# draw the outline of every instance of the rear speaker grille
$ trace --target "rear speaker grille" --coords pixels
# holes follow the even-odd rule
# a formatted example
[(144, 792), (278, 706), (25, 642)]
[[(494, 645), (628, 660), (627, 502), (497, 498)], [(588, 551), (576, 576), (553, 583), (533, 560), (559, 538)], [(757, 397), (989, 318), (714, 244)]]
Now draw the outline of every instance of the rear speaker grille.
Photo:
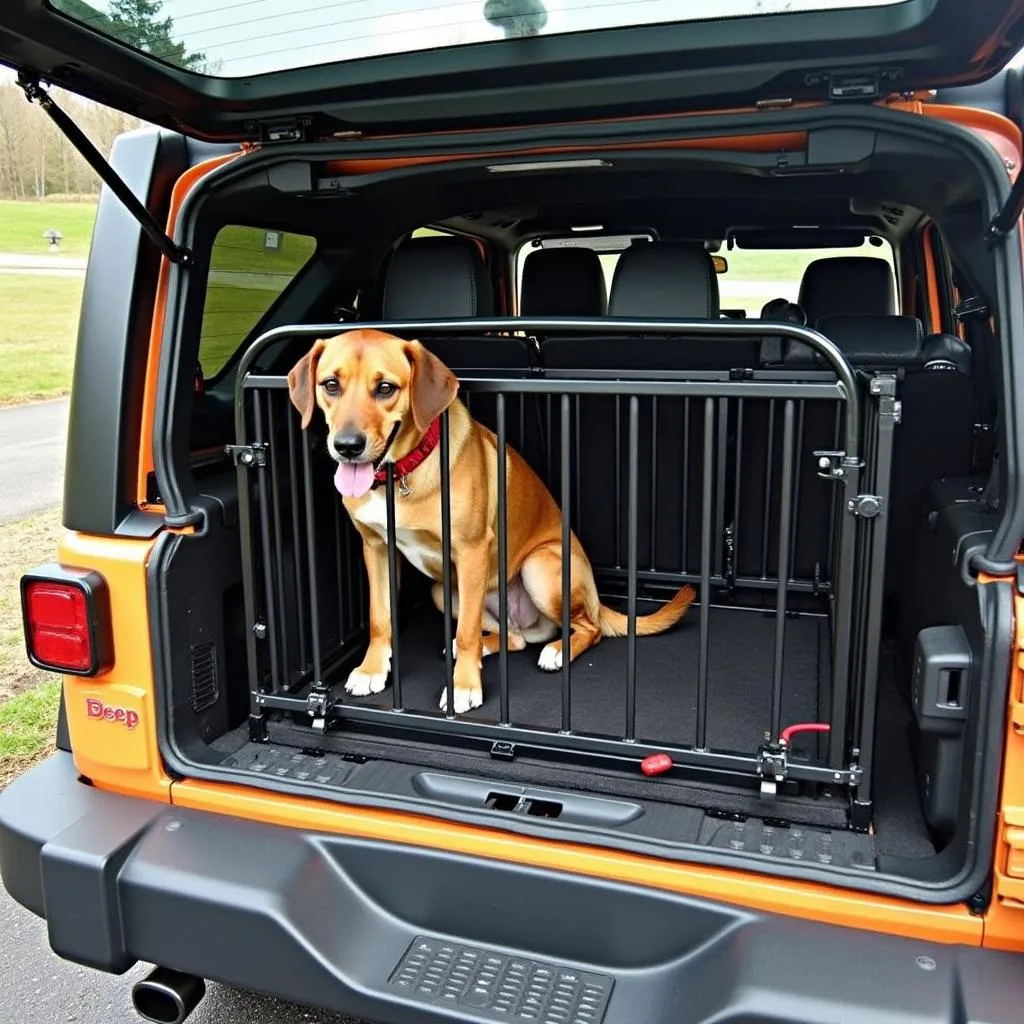
[(190, 652), (191, 665), (192, 705), (194, 712), (199, 713), (214, 705), (218, 701), (219, 685), (217, 670), (216, 648), (212, 640), (191, 647)]

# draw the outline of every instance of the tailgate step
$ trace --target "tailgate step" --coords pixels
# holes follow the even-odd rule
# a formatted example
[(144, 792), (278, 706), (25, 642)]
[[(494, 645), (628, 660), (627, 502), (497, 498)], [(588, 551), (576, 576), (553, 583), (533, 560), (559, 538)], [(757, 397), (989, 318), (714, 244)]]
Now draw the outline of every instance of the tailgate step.
[(462, 945), (426, 936), (416, 936), (391, 976), (390, 983), (419, 1001), (456, 1008), (490, 1021), (531, 1021), (540, 1024), (602, 1024), (613, 984), (612, 978), (561, 965), (509, 955), (492, 949)]

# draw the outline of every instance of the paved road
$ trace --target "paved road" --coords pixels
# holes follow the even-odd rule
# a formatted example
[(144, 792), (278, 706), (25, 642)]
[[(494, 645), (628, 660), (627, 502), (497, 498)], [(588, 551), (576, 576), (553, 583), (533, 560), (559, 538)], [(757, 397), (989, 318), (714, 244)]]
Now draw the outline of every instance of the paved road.
[[(0, 1019), (9, 1024), (136, 1024), (141, 1020), (131, 1007), (130, 992), (132, 985), (147, 973), (150, 965), (138, 965), (124, 976), (113, 976), (83, 968), (57, 958), (49, 948), (45, 924), (19, 906), (0, 888)], [(215, 985), (208, 985), (207, 994), (188, 1019), (189, 1024), (360, 1024), (344, 1018)]]
[(28, 255), (0, 253), (0, 273), (27, 274), (51, 276), (83, 277), (86, 264), (85, 258), (66, 257), (59, 254)]
[(29, 405), (0, 409), (0, 494), (0, 522), (21, 517), (61, 503), (68, 411), (68, 399), (62, 399)]

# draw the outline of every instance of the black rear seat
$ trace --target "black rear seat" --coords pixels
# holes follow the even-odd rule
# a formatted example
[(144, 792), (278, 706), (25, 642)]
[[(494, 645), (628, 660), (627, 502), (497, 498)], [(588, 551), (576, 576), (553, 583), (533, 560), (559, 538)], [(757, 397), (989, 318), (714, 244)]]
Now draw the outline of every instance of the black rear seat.
[[(718, 319), (720, 315), (718, 284), (711, 257), (702, 247), (684, 244), (636, 242), (621, 254), (615, 269), (608, 306), (608, 317), (635, 319)], [(551, 337), (542, 344), (544, 366), (559, 369), (618, 369), (717, 370), (757, 366), (758, 343), (737, 338), (715, 339), (648, 335), (639, 340), (616, 334), (582, 337)]]
[[(428, 236), (408, 240), (395, 250), (387, 271), (382, 306), (383, 318), (387, 320), (419, 320), (491, 316), (495, 313), (492, 287), (481, 254), (475, 243), (468, 239), (446, 236)], [(470, 370), (524, 370), (535, 363), (529, 343), (522, 337), (497, 335), (453, 335), (424, 335), (420, 340), (455, 372)], [(536, 402), (528, 402), (521, 396), (511, 398), (506, 402), (508, 441), (525, 455), (536, 459), (539, 445), (536, 412), (529, 412)], [(496, 430), (496, 395), (464, 391), (462, 397), (475, 418), (491, 429)]]
[(579, 248), (538, 249), (528, 255), (523, 265), (520, 305), (520, 315), (524, 317), (603, 317), (607, 311), (607, 293), (604, 273), (598, 254), (591, 249)]
[(819, 258), (805, 268), (800, 288), (798, 303), (806, 313), (807, 323), (813, 325), (823, 317), (853, 315), (892, 316), (897, 314), (894, 278), (889, 262), (877, 257), (853, 256)]
[[(394, 251), (388, 268), (382, 302), (382, 312), (384, 320), (420, 320), (494, 316), (495, 308), (492, 288), (483, 259), (475, 243), (469, 239), (447, 236), (427, 236), (408, 240)], [(530, 349), (525, 340), (514, 336), (426, 336), (421, 340), (453, 369), (480, 368), (524, 368), (531, 365)]]

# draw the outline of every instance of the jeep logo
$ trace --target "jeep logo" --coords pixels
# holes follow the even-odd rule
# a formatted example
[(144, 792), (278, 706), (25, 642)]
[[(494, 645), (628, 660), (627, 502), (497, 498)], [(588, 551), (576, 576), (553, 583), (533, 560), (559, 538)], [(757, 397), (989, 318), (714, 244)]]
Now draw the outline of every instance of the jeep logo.
[(99, 719), (124, 724), (129, 730), (133, 729), (138, 725), (140, 718), (139, 714), (135, 711), (107, 705), (97, 698), (86, 698), (86, 707), (87, 717), (91, 719)]

